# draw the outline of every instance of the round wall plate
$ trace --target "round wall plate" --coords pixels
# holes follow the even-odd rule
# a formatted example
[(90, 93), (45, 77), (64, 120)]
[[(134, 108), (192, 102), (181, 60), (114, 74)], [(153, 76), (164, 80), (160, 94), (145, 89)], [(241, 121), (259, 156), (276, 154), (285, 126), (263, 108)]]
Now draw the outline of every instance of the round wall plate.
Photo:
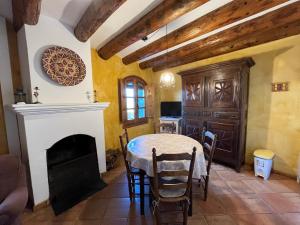
[(54, 46), (47, 49), (43, 52), (42, 57), (42, 65), (43, 69), (50, 78), (54, 81), (61, 85), (68, 86), (73, 86), (78, 84), (83, 81), (86, 75), (86, 68), (84, 63), (80, 56), (73, 51), (67, 48), (58, 46)]

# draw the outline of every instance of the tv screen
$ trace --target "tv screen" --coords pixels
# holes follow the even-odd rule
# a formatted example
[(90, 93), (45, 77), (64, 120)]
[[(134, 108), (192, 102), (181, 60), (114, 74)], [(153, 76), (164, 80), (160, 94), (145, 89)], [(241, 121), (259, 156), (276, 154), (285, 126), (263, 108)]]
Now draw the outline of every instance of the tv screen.
[(161, 116), (164, 117), (181, 117), (181, 102), (161, 102)]

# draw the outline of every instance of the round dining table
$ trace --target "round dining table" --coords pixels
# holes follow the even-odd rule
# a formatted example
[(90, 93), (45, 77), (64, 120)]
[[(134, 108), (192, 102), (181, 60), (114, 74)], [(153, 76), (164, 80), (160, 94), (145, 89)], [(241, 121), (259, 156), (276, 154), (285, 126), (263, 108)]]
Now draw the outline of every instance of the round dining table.
[[(144, 174), (148, 175), (149, 177), (153, 177), (152, 149), (155, 148), (157, 155), (163, 154), (186, 153), (192, 154), (193, 148), (196, 147), (196, 156), (193, 175), (193, 178), (198, 179), (203, 175), (207, 175), (205, 159), (202, 146), (199, 142), (189, 137), (183, 135), (175, 134), (171, 134), (162, 133), (158, 134), (153, 134), (143, 135), (135, 138), (130, 141), (127, 146), (127, 160), (131, 166), (140, 170)], [(190, 162), (185, 160), (178, 161), (165, 161), (161, 162), (158, 166), (158, 172), (161, 170), (180, 170), (184, 169), (189, 170), (189, 166)], [(144, 176), (140, 176), (140, 180), (141, 214), (144, 215)]]
[[(128, 143), (127, 150), (127, 159), (132, 167), (140, 169), (144, 171), (149, 177), (153, 177), (152, 150), (154, 147), (156, 150), (156, 154), (159, 155), (163, 153), (167, 154), (182, 153), (188, 153), (192, 154), (193, 147), (196, 147), (196, 156), (194, 170), (193, 174), (193, 178), (200, 179), (201, 175), (207, 175), (204, 153), (203, 152), (202, 145), (197, 141), (187, 136), (176, 134), (169, 134), (163, 133), (161, 134), (152, 134), (144, 135), (137, 137), (133, 139)], [(189, 170), (189, 161), (165, 161), (159, 164), (158, 171), (162, 170), (180, 170), (184, 169)]]

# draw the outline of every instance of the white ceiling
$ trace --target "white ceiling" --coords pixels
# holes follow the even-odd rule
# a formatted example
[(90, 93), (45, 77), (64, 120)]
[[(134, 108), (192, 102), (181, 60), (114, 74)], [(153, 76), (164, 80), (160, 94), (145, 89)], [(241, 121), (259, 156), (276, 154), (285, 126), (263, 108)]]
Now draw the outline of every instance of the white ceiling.
[(44, 15), (54, 18), (59, 20), (65, 24), (75, 27), (75, 26), (82, 16), (86, 9), (92, 1), (93, 0), (42, 0), (41, 10), (41, 14)]
[[(161, 0), (127, 0), (124, 4), (119, 7), (102, 25), (91, 38), (91, 46), (98, 49), (118, 34), (138, 20), (143, 15), (163, 1)], [(47, 16), (60, 20), (63, 23), (75, 28), (75, 26), (91, 2), (93, 0), (42, 0), (41, 14)], [(176, 19), (167, 26), (168, 33), (212, 11), (233, 0), (210, 0), (205, 4)], [(123, 57), (148, 44), (162, 37), (166, 34), (166, 27), (164, 27), (147, 36), (149, 39), (145, 42), (141, 40), (135, 43), (118, 53), (122, 57)], [(172, 50), (187, 44), (204, 38), (208, 36), (221, 31), (250, 19), (263, 15), (267, 12), (275, 10), (280, 7), (300, 0), (289, 0), (287, 2), (268, 10), (232, 24), (193, 39), (169, 49)], [(12, 20), (11, 0), (0, 0), (0, 15)], [(144, 61), (164, 53), (166, 52), (164, 51), (147, 58)]]

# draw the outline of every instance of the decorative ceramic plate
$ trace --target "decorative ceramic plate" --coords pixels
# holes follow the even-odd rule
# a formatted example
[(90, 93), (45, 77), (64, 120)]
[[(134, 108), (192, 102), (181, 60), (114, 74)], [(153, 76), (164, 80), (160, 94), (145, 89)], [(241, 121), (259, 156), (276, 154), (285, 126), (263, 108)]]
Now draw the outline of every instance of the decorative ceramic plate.
[(86, 69), (85, 65), (80, 56), (70, 49), (58, 46), (54, 46), (49, 48), (45, 50), (42, 56), (42, 66), (44, 70), (51, 79), (56, 82), (62, 85), (67, 86), (73, 86), (78, 84), (85, 78), (86, 74)]

